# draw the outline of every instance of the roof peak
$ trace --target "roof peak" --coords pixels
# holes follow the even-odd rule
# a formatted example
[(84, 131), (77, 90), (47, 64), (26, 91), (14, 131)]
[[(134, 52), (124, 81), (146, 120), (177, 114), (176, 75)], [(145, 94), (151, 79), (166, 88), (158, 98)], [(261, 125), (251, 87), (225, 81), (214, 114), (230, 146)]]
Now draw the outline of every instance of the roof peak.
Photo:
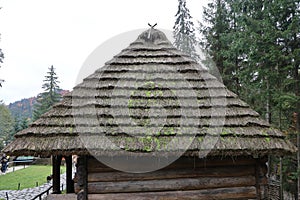
[(151, 43), (155, 44), (163, 42), (167, 42), (170, 43), (170, 42), (166, 36), (163, 32), (157, 29), (151, 27), (151, 28), (145, 31), (138, 36), (138, 40), (140, 40), (144, 42)]

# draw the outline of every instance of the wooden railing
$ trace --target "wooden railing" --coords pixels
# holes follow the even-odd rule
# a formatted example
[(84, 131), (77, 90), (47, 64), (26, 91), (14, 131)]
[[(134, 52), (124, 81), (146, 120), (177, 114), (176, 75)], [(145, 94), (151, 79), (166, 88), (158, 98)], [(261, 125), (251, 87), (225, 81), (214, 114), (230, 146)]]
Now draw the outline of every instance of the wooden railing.
[(49, 195), (49, 193), (53, 186), (50, 186), (47, 190), (37, 195), (33, 198), (30, 200), (36, 200), (37, 199), (42, 200), (42, 196), (45, 194)]

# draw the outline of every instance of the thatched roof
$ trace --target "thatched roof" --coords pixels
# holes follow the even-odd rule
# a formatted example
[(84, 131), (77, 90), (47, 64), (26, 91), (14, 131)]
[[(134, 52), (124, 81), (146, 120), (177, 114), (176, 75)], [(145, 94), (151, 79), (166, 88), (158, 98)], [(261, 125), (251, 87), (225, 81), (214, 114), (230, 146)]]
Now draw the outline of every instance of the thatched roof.
[(296, 148), (286, 139), (279, 130), (273, 128), (265, 121), (259, 118), (259, 114), (250, 108), (248, 104), (239, 99), (237, 95), (230, 91), (204, 68), (184, 53), (174, 48), (161, 31), (154, 29), (149, 29), (141, 34), (138, 39), (102, 67), (86, 78), (47, 113), (38, 120), (32, 123), (30, 127), (16, 134), (16, 139), (3, 150), (8, 154), (15, 155), (88, 154), (91, 152), (106, 155), (130, 152), (134, 154), (141, 151), (145, 155), (153, 154), (160, 155), (171, 154), (178, 151), (183, 151), (187, 155), (197, 155), (202, 152), (209, 152), (209, 155), (248, 155), (259, 156), (271, 154), (282, 155), (295, 152)]

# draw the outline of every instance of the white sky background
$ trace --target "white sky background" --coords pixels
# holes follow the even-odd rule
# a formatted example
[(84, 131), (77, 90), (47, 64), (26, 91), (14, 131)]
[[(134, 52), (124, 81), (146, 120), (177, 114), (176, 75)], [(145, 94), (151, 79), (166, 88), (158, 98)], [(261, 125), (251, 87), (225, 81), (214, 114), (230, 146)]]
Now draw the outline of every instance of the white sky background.
[[(0, 46), (5, 56), (4, 61), (0, 70), (0, 79), (5, 79), (3, 86), (0, 90), (0, 100), (7, 104), (25, 98), (32, 97), (43, 91), (41, 87), (49, 66), (54, 65), (62, 89), (71, 90), (76, 84), (76, 80), (83, 63), (92, 51), (104, 42), (121, 33), (137, 29), (148, 29), (148, 22), (152, 24), (158, 23), (156, 28), (171, 30), (175, 22), (175, 15), (177, 11), (178, 0), (0, 0), (0, 31), (1, 37)], [(201, 21), (202, 13), (202, 7), (207, 5), (208, 0), (187, 0), (187, 5), (194, 20), (195, 25), (198, 26), (197, 20)], [(111, 59), (114, 55), (120, 52), (121, 48), (116, 53), (109, 55), (107, 61)], [(133, 42), (137, 37), (128, 42)]]

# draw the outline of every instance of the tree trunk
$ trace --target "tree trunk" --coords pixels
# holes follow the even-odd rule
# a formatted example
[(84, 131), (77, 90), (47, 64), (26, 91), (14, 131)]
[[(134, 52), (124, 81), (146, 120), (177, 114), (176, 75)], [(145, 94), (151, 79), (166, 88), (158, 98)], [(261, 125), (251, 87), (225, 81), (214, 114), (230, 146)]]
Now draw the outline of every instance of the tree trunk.
[[(296, 125), (297, 143), (298, 150), (297, 155), (297, 165), (299, 170), (300, 168), (300, 150), (299, 152), (300, 144), (300, 114), (299, 112), (300, 108), (300, 104), (298, 100), (296, 107)], [(300, 95), (299, 92), (299, 82), (300, 84), (299, 77), (298, 67), (296, 64), (295, 69), (295, 78), (296, 82), (295, 89), (295, 95), (298, 99)], [(300, 175), (299, 173), (298, 182), (298, 199), (300, 199)]]

